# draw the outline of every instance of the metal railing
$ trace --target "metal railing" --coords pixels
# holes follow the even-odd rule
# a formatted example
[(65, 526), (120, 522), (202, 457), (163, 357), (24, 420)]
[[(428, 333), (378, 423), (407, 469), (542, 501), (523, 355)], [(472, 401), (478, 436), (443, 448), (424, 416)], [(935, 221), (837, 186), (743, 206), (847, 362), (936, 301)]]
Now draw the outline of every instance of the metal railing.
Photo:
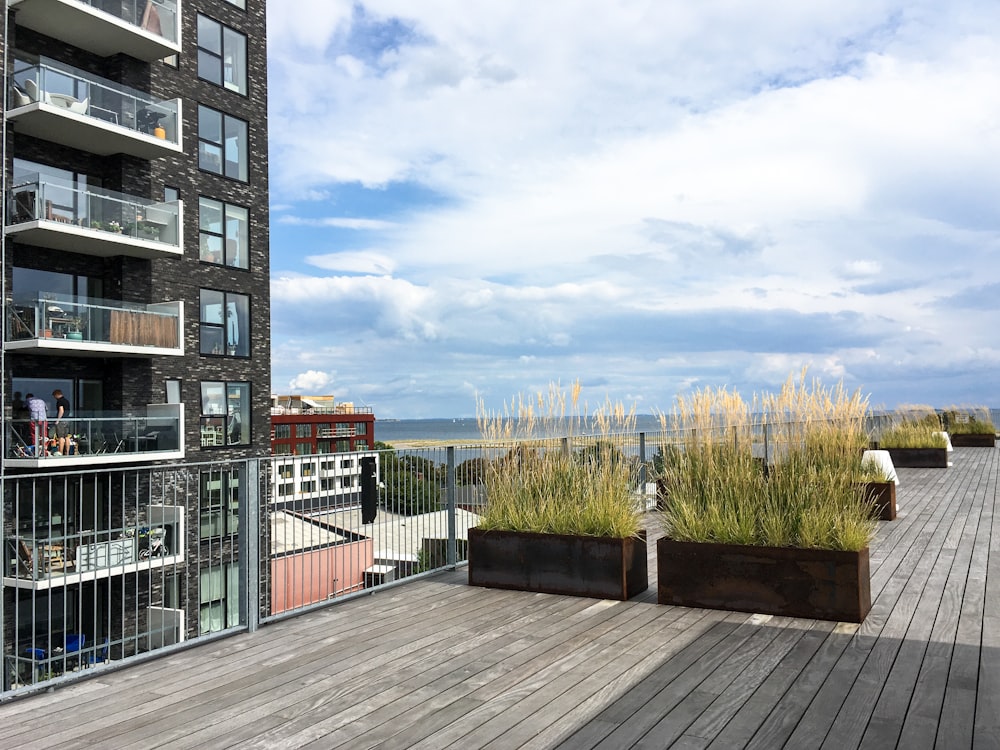
[(171, 42), (177, 42), (179, 28), (178, 3), (174, 0), (112, 0), (78, 0), (81, 2), (125, 22), (161, 37)]
[(11, 226), (33, 221), (55, 222), (118, 237), (161, 243), (180, 248), (180, 201), (157, 202), (108, 190), (93, 188), (89, 190), (37, 173), (16, 176), (8, 197), (8, 222)]
[(147, 305), (102, 299), (82, 298), (52, 293), (41, 293), (37, 298), (29, 301), (15, 301), (7, 309), (7, 341), (30, 339), (55, 338), (85, 342), (135, 347), (151, 347), (180, 350), (183, 302), (166, 302)]
[(156, 404), (147, 406), (144, 413), (99, 412), (91, 416), (66, 418), (61, 420), (66, 443), (60, 445), (55, 415), (48, 415), (46, 419), (14, 418), (5, 421), (6, 459), (36, 459), (49, 458), (69, 463), (74, 459), (93, 456), (123, 457), (129, 454), (152, 454), (158, 452), (176, 452), (181, 448), (180, 437), (183, 432), (182, 406), (178, 404)]
[(180, 145), (180, 100), (155, 100), (145, 93), (46, 58), (41, 58), (40, 62), (16, 61), (11, 79), (10, 104), (12, 109), (38, 102), (64, 109), (69, 112), (100, 120), (133, 132), (158, 137), (174, 145)]

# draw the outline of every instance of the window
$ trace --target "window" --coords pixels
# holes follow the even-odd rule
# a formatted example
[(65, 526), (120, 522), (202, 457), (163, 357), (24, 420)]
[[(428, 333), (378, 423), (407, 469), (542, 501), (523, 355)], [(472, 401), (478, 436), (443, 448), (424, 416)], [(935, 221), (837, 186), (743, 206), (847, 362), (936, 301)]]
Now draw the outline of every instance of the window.
[(199, 197), (199, 259), (204, 262), (219, 264), (245, 269), (249, 267), (249, 220), (248, 209), (203, 197)]
[(329, 440), (318, 440), (317, 443), (317, 454), (326, 454), (331, 453), (331, 444)]
[(182, 380), (169, 379), (165, 381), (165, 403), (174, 404), (181, 404), (181, 388)]
[(309, 424), (296, 424), (295, 436), (298, 438), (307, 437), (312, 437), (312, 426)]
[(247, 91), (247, 40), (246, 36), (199, 13), (197, 17), (198, 49), (198, 76), (203, 79), (232, 91), (245, 95)]
[(312, 444), (308, 442), (300, 442), (296, 444), (296, 453), (299, 455), (312, 455)]
[(223, 0), (226, 2), (245, 11), (246, 7), (245, 0)]
[(202, 289), (200, 297), (200, 354), (249, 357), (249, 297), (245, 295)]
[(206, 171), (243, 181), (248, 180), (248, 129), (247, 122), (199, 104), (198, 111), (199, 160), (199, 167)]
[(316, 492), (316, 480), (310, 480), (301, 482), (300, 487), (300, 491), (304, 493)]
[(231, 535), (239, 532), (239, 470), (208, 470), (201, 473), (199, 498), (200, 504), (200, 534), (202, 539)]
[(344, 476), (342, 479), (342, 488), (348, 488), (353, 487), (354, 476)]
[(300, 469), (301, 476), (305, 477), (314, 476), (316, 472), (316, 464), (313, 462), (301, 464)]
[(350, 452), (350, 440), (336, 440), (336, 452)]
[(359, 422), (354, 424), (355, 430), (355, 435), (367, 435), (367, 423), (363, 422)]
[(355, 449), (359, 451), (367, 450), (369, 447), (368, 440), (357, 440), (355, 445)]
[(180, 194), (178, 189), (174, 187), (170, 186), (164, 186), (164, 202), (172, 202), (180, 200)]
[(322, 491), (328, 491), (336, 488), (336, 482), (335, 478), (321, 478), (320, 483)]
[(199, 588), (200, 610), (199, 615), (200, 633), (216, 632), (239, 624), (239, 569), (237, 564), (233, 563), (201, 570), (199, 574)]
[(273, 447), (273, 455), (292, 455), (292, 446), (288, 444), (278, 444)]
[(245, 445), (250, 443), (250, 382), (243, 382), (202, 381), (201, 386), (201, 446)]
[(345, 459), (341, 461), (341, 469), (352, 469), (354, 466), (354, 459)]
[(278, 496), (290, 496), (294, 494), (294, 483), (287, 483), (278, 486)]
[(292, 464), (282, 464), (278, 470), (278, 474), (280, 478), (284, 479), (293, 478), (294, 474), (294, 470)]
[(291, 424), (279, 424), (274, 427), (275, 432), (274, 437), (277, 439), (287, 439), (291, 437)]

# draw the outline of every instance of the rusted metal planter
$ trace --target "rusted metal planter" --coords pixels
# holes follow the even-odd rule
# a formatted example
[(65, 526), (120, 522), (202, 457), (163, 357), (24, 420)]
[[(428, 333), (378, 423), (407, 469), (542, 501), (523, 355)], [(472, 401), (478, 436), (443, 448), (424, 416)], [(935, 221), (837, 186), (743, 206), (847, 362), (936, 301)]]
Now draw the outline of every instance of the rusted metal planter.
[(875, 506), (879, 519), (887, 521), (895, 520), (897, 514), (896, 493), (896, 486), (894, 482), (866, 482), (864, 486), (864, 494)]
[(858, 552), (829, 550), (763, 547), (709, 543), (681, 542), (661, 537), (657, 542), (658, 603), (662, 604), (739, 611), (837, 621), (862, 622), (871, 608), (869, 553), (867, 548)]
[(947, 468), (948, 464), (947, 457), (947, 450), (943, 448), (889, 448), (888, 450), (895, 468)]
[(950, 437), (953, 447), (981, 447), (994, 448), (996, 440), (995, 434), (967, 434), (957, 433), (959, 434), (950, 433)]
[(648, 575), (646, 533), (643, 529), (638, 537), (620, 538), (549, 534), (511, 531), (484, 531), (473, 527), (468, 534), (468, 565), (470, 585), (537, 592), (620, 600), (626, 600), (648, 589)]

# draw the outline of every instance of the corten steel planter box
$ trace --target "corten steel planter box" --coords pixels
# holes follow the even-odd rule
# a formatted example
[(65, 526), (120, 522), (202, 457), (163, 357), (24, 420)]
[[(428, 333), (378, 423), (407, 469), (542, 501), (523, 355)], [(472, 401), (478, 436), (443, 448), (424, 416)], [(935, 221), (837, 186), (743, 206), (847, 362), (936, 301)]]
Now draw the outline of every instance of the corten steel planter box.
[(864, 486), (865, 497), (871, 500), (877, 509), (879, 519), (887, 521), (895, 520), (897, 512), (896, 495), (896, 486), (894, 482), (866, 482)]
[(953, 447), (980, 447), (995, 448), (995, 434), (967, 434), (957, 433), (959, 434), (950, 433), (950, 437)]
[(828, 550), (764, 547), (709, 543), (680, 542), (661, 537), (657, 542), (658, 603), (663, 604), (839, 621), (862, 622), (871, 608), (869, 553), (867, 548), (859, 552)]
[(947, 457), (947, 450), (943, 448), (889, 448), (888, 450), (895, 468), (947, 468), (948, 464)]
[(470, 585), (607, 599), (626, 600), (648, 589), (646, 531), (642, 530), (638, 537), (622, 538), (564, 535), (509, 531), (484, 531), (472, 527), (468, 533), (468, 564)]

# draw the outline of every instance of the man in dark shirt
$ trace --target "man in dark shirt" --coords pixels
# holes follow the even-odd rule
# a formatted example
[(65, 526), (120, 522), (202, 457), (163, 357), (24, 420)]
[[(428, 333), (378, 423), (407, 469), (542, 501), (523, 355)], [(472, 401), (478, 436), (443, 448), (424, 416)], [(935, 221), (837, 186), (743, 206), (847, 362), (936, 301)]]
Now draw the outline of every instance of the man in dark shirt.
[(60, 455), (68, 455), (70, 447), (70, 433), (68, 420), (70, 411), (70, 401), (65, 397), (60, 389), (55, 389), (52, 394), (55, 399), (56, 414), (55, 431), (57, 439), (57, 450)]

